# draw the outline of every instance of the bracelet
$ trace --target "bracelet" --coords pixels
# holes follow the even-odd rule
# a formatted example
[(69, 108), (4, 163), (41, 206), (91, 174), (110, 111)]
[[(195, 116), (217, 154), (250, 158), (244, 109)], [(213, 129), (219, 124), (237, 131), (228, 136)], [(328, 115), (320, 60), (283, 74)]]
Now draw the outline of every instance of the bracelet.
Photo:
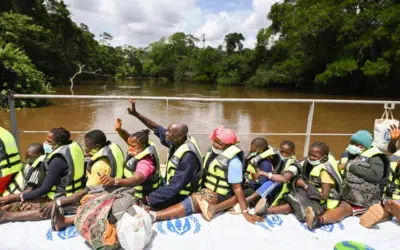
[(242, 214), (247, 213), (248, 213), (249, 209), (247, 208), (244, 210), (242, 210)]
[(270, 172), (268, 174), (268, 179), (272, 179), (271, 178), (273, 174), (274, 173)]
[(114, 186), (118, 186), (119, 182), (115, 177), (114, 182)]
[(57, 200), (56, 198), (56, 203), (58, 207), (61, 207), (62, 206), (61, 201), (61, 200), (59, 197)]
[(304, 188), (305, 190), (308, 189), (308, 185), (307, 184)]
[(23, 195), (23, 193), (21, 193), (20, 196), (20, 201), (23, 202), (24, 202)]

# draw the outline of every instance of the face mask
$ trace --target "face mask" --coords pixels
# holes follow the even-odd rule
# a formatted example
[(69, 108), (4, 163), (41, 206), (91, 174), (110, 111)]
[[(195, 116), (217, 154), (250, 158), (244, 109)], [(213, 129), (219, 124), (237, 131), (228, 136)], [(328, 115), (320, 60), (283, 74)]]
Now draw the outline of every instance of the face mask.
[(89, 151), (91, 152), (87, 153), (92, 156), (96, 154), (98, 151), (97, 149), (93, 149)]
[(307, 159), (309, 163), (313, 166), (317, 166), (317, 165), (321, 164), (320, 160), (311, 161), (309, 157)]
[(223, 151), (224, 150), (220, 150), (213, 147), (215, 146), (212, 146), (212, 151), (216, 154), (221, 154)]
[(358, 147), (354, 145), (349, 145), (346, 150), (352, 155), (357, 155), (361, 154), (362, 151), (361, 148)]
[(289, 159), (291, 157), (285, 157), (280, 154), (279, 155), (282, 161), (285, 161)]
[(166, 142), (169, 146), (173, 146), (173, 142), (172, 141), (166, 140)]
[(253, 157), (257, 155), (257, 152), (251, 152), (253, 153), (249, 153), (247, 158), (249, 158)]
[(49, 144), (48, 143), (44, 143), (43, 146), (44, 152), (47, 154), (49, 154), (53, 152), (53, 146), (52, 146)]

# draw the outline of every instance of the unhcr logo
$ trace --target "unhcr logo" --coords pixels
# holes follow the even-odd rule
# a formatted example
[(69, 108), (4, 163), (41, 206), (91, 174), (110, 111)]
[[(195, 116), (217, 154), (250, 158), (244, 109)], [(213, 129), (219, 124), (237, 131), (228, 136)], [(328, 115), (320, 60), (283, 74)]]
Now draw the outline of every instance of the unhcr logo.
[(54, 233), (61, 239), (64, 240), (76, 237), (77, 235), (78, 237), (78, 233), (75, 226), (70, 226), (72, 227), (69, 227), (57, 232), (55, 231), (51, 228), (47, 231), (46, 236), (47, 240), (52, 241), (53, 241)]
[(201, 226), (197, 218), (196, 218), (192, 216), (189, 216), (184, 218), (178, 219), (169, 220), (165, 222), (158, 222), (157, 227), (158, 232), (165, 235), (175, 235), (175, 234), (180, 236), (184, 235), (188, 233), (196, 234), (197, 233), (201, 230)]
[[(324, 225), (317, 229), (318, 230), (319, 230), (331, 233), (334, 231), (335, 227), (336, 226), (340, 231), (344, 230), (344, 225), (340, 222), (338, 223), (332, 224), (328, 224)], [(306, 223), (300, 222), (300, 225), (305, 229), (310, 232), (315, 233), (316, 230), (310, 231), (312, 230), (309, 230)]]
[(278, 215), (269, 215), (264, 217), (265, 219), (265, 221), (263, 222), (257, 222), (256, 225), (260, 226), (266, 230), (269, 231), (271, 231), (271, 228), (277, 227), (282, 225), (283, 221), (281, 217)]

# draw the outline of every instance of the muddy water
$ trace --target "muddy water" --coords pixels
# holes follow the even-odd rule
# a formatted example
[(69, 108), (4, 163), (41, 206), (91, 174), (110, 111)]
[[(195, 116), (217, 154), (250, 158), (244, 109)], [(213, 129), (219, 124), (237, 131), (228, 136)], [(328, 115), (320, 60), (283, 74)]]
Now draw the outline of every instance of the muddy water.
[[(208, 135), (214, 127), (222, 124), (226, 127), (235, 129), (239, 134), (241, 148), (247, 149), (252, 138), (258, 137), (247, 133), (305, 133), (309, 104), (273, 103), (214, 103), (170, 101), (167, 106), (167, 101), (138, 101), (137, 106), (138, 111), (166, 127), (169, 123), (180, 122), (187, 123), (190, 131), (196, 138), (202, 151), (205, 152), (210, 144)], [(125, 144), (114, 132), (114, 124), (118, 117), (122, 119), (124, 129), (132, 132), (145, 128), (142, 124), (127, 113), (128, 101), (102, 100), (76, 100), (54, 99), (51, 105), (43, 108), (17, 110), (17, 116), (18, 130), (23, 131), (31, 130), (40, 131), (47, 131), (52, 128), (62, 126), (72, 131), (87, 131), (93, 129), (100, 129), (107, 133), (109, 139), (121, 145), (125, 151)], [(124, 95), (157, 96), (213, 97), (234, 98), (300, 98), (365, 99), (355, 95), (345, 97), (316, 94), (298, 93), (276, 90), (245, 89), (241, 87), (227, 87), (207, 85), (179, 84), (169, 84), (165, 85), (151, 84), (138, 85), (134, 82), (125, 82), (114, 86), (87, 85), (75, 87), (75, 95), (89, 94), (94, 95)], [(383, 105), (316, 104), (312, 133), (352, 133), (360, 129), (373, 130), (374, 119), (380, 117), (383, 111)], [(327, 142), (333, 154), (338, 157), (348, 143), (348, 136), (338, 136), (332, 137), (313, 136), (311, 142), (318, 140)], [(282, 140), (287, 139), (294, 141), (296, 145), (296, 154), (298, 158), (302, 158), (305, 136), (266, 136), (269, 143), (278, 146)], [(44, 141), (45, 133), (19, 133), (21, 150), (25, 152), (30, 143)], [(0, 110), (0, 126), (10, 129), (10, 123), (8, 111)], [(157, 138), (152, 134), (151, 139), (157, 143), (163, 161), (166, 157), (166, 149), (159, 145)], [(69, 94), (69, 88), (57, 88), (57, 94)], [(73, 134), (73, 138), (83, 144), (83, 134)], [(399, 109), (394, 112), (395, 118), (400, 116)]]

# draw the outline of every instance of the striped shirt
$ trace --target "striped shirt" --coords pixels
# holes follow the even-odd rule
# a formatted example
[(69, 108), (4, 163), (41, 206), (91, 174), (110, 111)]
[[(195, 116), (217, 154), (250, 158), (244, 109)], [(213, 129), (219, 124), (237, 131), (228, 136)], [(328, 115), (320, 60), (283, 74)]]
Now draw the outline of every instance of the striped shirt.
[(36, 187), (40, 186), (43, 181), (45, 177), (45, 170), (43, 166), (40, 166), (40, 165), (35, 168), (34, 169), (31, 165), (27, 164), (24, 168), (23, 173), (24, 179), (24, 183), (22, 188), (23, 190), (27, 188), (28, 187), (36, 188)]

